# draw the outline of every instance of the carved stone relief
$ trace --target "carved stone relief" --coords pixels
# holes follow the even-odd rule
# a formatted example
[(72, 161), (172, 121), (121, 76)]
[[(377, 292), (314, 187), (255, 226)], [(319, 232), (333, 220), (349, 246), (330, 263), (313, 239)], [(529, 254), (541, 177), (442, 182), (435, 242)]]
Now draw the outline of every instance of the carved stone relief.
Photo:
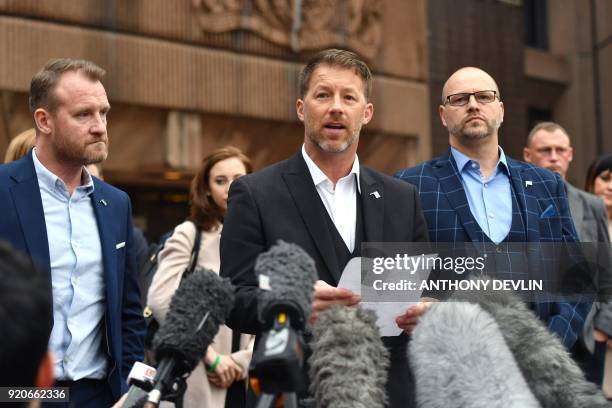
[(382, 25), (381, 16), (382, 0), (346, 0), (342, 1), (328, 0), (192, 0), (193, 5), (202, 30), (209, 33), (221, 33), (239, 30), (250, 31), (275, 44), (290, 48), (295, 52), (320, 49), (336, 46), (346, 46), (356, 51), (366, 58), (371, 59), (376, 56), (382, 41)]

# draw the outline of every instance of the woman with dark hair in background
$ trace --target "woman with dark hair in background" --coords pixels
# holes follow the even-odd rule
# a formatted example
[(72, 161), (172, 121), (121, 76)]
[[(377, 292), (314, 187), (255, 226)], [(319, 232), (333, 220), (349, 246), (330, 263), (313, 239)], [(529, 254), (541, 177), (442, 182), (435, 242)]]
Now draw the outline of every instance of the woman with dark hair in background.
[[(189, 263), (199, 226), (201, 237), (200, 249), (197, 260), (197, 266), (219, 272), (220, 262), (219, 246), (224, 214), (227, 208), (227, 198), (230, 185), (235, 179), (252, 171), (251, 161), (236, 147), (225, 147), (215, 151), (204, 159), (191, 185), (191, 211), (188, 220), (177, 226), (159, 255), (159, 266), (151, 284), (148, 295), (148, 304), (156, 319), (162, 324), (168, 310), (172, 296), (180, 284), (182, 276)], [(218, 408), (243, 406), (246, 389), (245, 381), (252, 352), (254, 336), (241, 335), (239, 342), (227, 326), (222, 326), (212, 343), (206, 351), (204, 359), (191, 374), (187, 381), (188, 387), (185, 396), (185, 407), (205, 407)]]
[(594, 194), (603, 199), (608, 213), (608, 229), (611, 239), (612, 237), (612, 154), (605, 154), (601, 156), (591, 164), (587, 172), (587, 176), (585, 190)]

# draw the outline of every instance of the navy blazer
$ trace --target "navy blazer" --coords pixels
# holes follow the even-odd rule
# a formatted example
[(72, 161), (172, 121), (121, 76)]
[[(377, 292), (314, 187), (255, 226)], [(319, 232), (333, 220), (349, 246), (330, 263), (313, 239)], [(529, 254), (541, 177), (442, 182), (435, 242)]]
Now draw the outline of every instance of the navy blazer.
[[(400, 171), (394, 176), (416, 186), (419, 192), (423, 210), (428, 226), (429, 236), (432, 242), (481, 242), (482, 236), (478, 232), (475, 220), (471, 213), (458, 169), (449, 149), (446, 154), (411, 168)], [(531, 164), (507, 158), (510, 178), (525, 224), (528, 242), (574, 242), (578, 241), (571, 215), (563, 182), (559, 175)], [(582, 329), (585, 319), (591, 308), (591, 303), (556, 302), (534, 304), (535, 311), (541, 319), (547, 322), (551, 331), (558, 334), (568, 349), (573, 345)]]
[[(131, 210), (130, 200), (126, 193), (92, 176), (94, 184), (94, 191), (91, 196), (100, 236), (106, 294), (106, 310), (105, 323), (107, 350), (110, 359), (108, 381), (114, 396), (117, 400), (127, 389), (126, 378), (134, 362), (143, 360), (143, 340), (145, 328), (140, 301), (140, 295), (136, 279), (137, 275), (137, 267), (133, 249)], [(48, 273), (51, 280), (49, 246), (47, 232), (39, 186), (34, 167), (31, 150), (24, 158), (0, 167), (0, 238), (9, 242), (17, 249), (27, 253), (39, 267)], [(126, 243), (121, 249), (116, 247), (121, 241)]]

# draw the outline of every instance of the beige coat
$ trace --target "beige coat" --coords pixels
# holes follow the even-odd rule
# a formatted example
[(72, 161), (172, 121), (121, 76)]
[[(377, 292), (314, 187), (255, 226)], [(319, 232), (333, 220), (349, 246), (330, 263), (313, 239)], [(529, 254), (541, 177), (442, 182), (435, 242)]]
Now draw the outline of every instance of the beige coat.
[[(171, 298), (178, 287), (183, 273), (186, 268), (190, 258), (195, 238), (196, 229), (192, 222), (186, 221), (176, 227), (172, 235), (166, 242), (164, 248), (159, 255), (159, 266), (150, 286), (148, 294), (148, 304), (159, 323), (163, 324), (168, 311)], [(185, 395), (184, 404), (185, 408), (197, 407), (218, 408), (224, 408), (226, 389), (218, 388), (208, 382), (205, 367), (202, 360), (198, 365), (187, 380), (188, 389)], [(231, 353), (232, 335), (232, 330), (226, 326), (222, 326), (213, 341), (212, 346), (217, 353), (224, 354), (231, 354), (232, 359), (240, 366), (246, 375), (252, 354), (254, 336), (241, 334), (240, 351)], [(221, 227), (211, 232), (203, 231), (201, 237), (201, 244), (198, 259), (198, 266), (219, 272), (220, 263), (219, 248)]]

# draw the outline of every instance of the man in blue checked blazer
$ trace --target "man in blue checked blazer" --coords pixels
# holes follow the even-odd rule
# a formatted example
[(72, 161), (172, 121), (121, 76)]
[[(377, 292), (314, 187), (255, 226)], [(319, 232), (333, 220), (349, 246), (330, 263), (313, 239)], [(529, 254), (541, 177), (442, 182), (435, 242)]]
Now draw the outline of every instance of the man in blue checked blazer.
[(53, 316), (40, 316), (40, 319), (52, 319), (53, 326), (49, 341), (49, 349), (54, 355), (53, 367), (57, 385), (70, 388), (70, 404), (52, 406), (109, 407), (127, 390), (126, 378), (134, 362), (143, 359), (144, 323), (136, 277), (136, 263), (133, 246), (130, 200), (125, 193), (89, 175), (84, 166), (106, 159), (108, 142), (106, 116), (110, 108), (104, 88), (100, 81), (105, 71), (89, 61), (61, 59), (50, 61), (31, 79), (30, 106), (36, 127), (36, 147), (21, 159), (0, 167), (0, 240), (7, 240), (17, 249), (27, 254), (49, 278), (49, 288), (53, 301)]
[[(449, 131), (450, 150), (442, 156), (399, 172), (395, 176), (417, 187), (428, 226), (430, 240), (437, 242), (486, 242), (503, 249), (503, 243), (520, 242), (577, 242), (577, 236), (569, 211), (567, 198), (563, 182), (559, 175), (538, 167), (507, 157), (499, 145), (498, 130), (503, 121), (504, 109), (497, 84), (491, 76), (478, 68), (465, 67), (452, 74), (444, 85), (439, 113), (443, 124)], [(550, 302), (533, 304), (534, 311), (561, 340), (568, 349), (574, 344), (591, 308), (591, 303)], [(514, 269), (510, 266), (509, 274), (522, 272)]]

